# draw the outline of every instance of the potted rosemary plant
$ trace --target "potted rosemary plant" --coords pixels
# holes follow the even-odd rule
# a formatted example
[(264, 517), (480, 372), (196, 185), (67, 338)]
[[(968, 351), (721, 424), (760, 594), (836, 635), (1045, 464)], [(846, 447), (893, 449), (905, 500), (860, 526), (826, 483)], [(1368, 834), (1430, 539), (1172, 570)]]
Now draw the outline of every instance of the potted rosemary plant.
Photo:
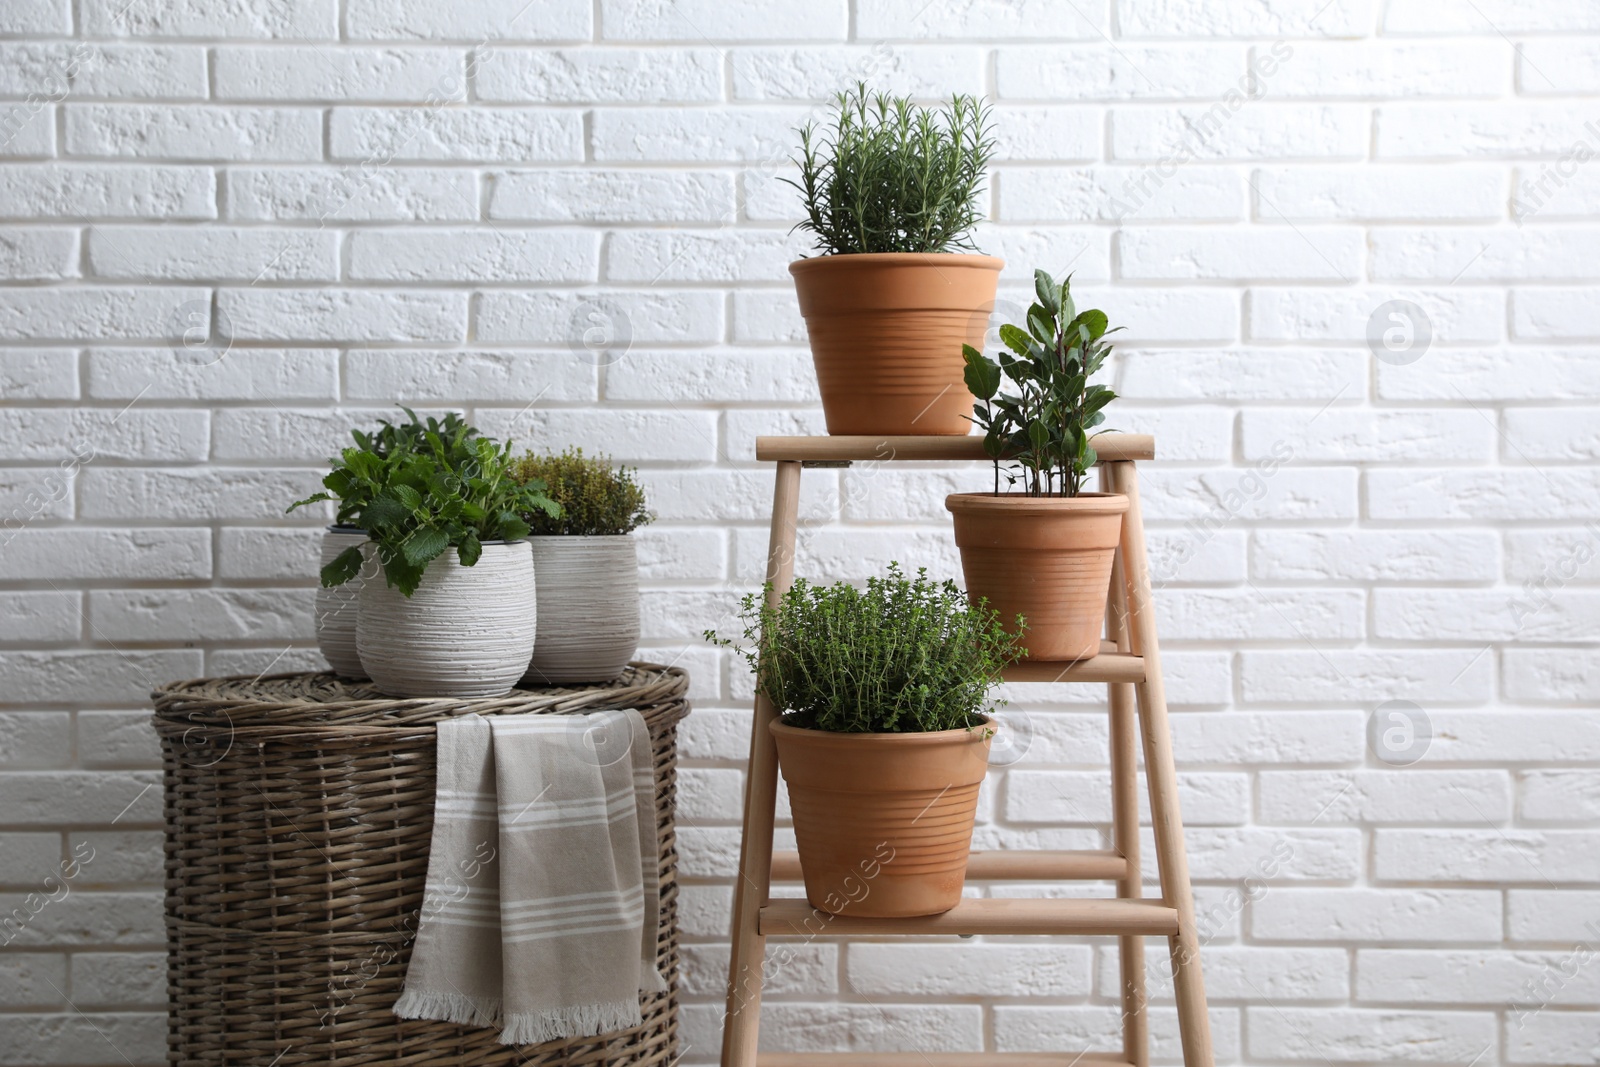
[(808, 333), (830, 434), (967, 434), (970, 399), (963, 384), (962, 343), (982, 345), (1003, 260), (973, 253), (971, 232), (980, 217), (979, 200), (994, 145), (987, 109), (974, 97), (957, 95), (937, 111), (882, 94), (869, 95), (864, 85), (838, 95), (834, 124), (820, 134), (809, 124), (800, 131), (799, 182), (807, 217), (795, 227), (813, 234), (818, 254), (790, 264)]
[[(846, 901), (851, 915), (899, 917), (935, 914), (952, 908), (961, 898), (978, 796), (995, 727), (990, 696), (1004, 668), (1016, 658), (1016, 641), (986, 604), (971, 601), (951, 582), (932, 582), (921, 569), (913, 579), (892, 563), (886, 576), (869, 578), (864, 591), (846, 583), (823, 587), (799, 580), (773, 605), (754, 593), (742, 601), (744, 657), (755, 672), (759, 688), (783, 714), (770, 724), (787, 788), (808, 898), (815, 907), (836, 913)], [(863, 870), (875, 870), (864, 896), (848, 889), (861, 883)], [(707, 639), (730, 645), (708, 630)]]
[[(1043, 271), (1035, 271), (1036, 302), (1028, 309), (1026, 329), (1008, 323), (999, 329), (1005, 350), (995, 362), (970, 345), (964, 348), (967, 385), (978, 401), (972, 418), (985, 433), (985, 451), (994, 461), (995, 489), (993, 493), (957, 493), (946, 498), (970, 596), (986, 599), (1007, 619), (1020, 615), (1026, 619), (1025, 654), (1036, 660), (1071, 661), (1093, 656), (1098, 649), (1114, 554), (1128, 502), (1126, 495), (1084, 492), (1085, 479), (1096, 461), (1092, 431), (1104, 421), (1103, 409), (1117, 396), (1110, 388), (1090, 382), (1111, 350), (1105, 314), (1098, 310), (1077, 311), (1070, 293), (1070, 278), (1059, 283)], [(999, 491), (1003, 463), (1012, 492)], [(1000, 392), (1006, 380), (1016, 391)]]
[(376, 558), (383, 582), (375, 574), (361, 586), (356, 645), (364, 671), (380, 691), (393, 696), (491, 697), (506, 694), (527, 668), (536, 634), (534, 572), (523, 512), (560, 510), (537, 481), (520, 483), (511, 476), (511, 443), (499, 446), (453, 414), (441, 422), (430, 417), (412, 439), (400, 441), (386, 453), (360, 445), (345, 449), (324, 484), (329, 488), (292, 507), (335, 498), (355, 502), (348, 517), (369, 537), (364, 547), (347, 549), (322, 568), (322, 584), (334, 587), (357, 577), (370, 554)]
[(560, 506), (556, 514), (537, 508), (524, 512), (537, 576), (537, 640), (524, 684), (530, 685), (611, 680), (621, 673), (636, 651), (640, 634), (637, 550), (631, 532), (654, 518), (646, 508), (644, 492), (631, 469), (614, 467), (607, 457), (587, 457), (576, 447), (559, 454), (526, 455), (516, 463), (513, 473), (517, 481), (543, 483), (546, 494)]

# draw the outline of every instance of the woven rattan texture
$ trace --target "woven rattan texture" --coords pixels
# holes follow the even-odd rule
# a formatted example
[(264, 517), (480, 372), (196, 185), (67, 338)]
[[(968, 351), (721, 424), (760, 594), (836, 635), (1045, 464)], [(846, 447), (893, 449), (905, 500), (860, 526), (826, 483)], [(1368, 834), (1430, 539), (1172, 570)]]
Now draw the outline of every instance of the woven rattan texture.
[[(392, 699), (327, 673), (195, 680), (169, 685), (153, 693), (165, 767), (166, 913), (169, 959), (169, 1062), (184, 1065), (431, 1065), (458, 1067), (667, 1067), (677, 1050), (676, 858), (674, 816), (677, 724), (687, 712), (687, 677), (681, 669), (638, 663), (609, 685), (513, 691), (502, 699)], [(652, 737), (656, 777), (661, 896), (658, 961), (671, 991), (644, 998), (642, 1025), (594, 1038), (517, 1047), (498, 1045), (495, 1030), (395, 1018), (390, 1011), (401, 987), (422, 901), (432, 825), (436, 722), (459, 714), (556, 714), (631, 707), (642, 712)]]

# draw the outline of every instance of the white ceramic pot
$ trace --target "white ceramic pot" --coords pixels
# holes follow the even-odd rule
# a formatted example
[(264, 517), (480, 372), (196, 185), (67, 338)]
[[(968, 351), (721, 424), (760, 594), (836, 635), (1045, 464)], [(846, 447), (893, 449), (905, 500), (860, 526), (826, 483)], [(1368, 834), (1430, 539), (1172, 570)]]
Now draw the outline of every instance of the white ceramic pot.
[(527, 541), (486, 543), (478, 561), (470, 568), (462, 565), (453, 547), (430, 563), (413, 595), (408, 599), (376, 573), (362, 588), (356, 641), (362, 665), (376, 688), (390, 696), (484, 698), (505, 695), (525, 672), (533, 650), (536, 631), (534, 561)]
[(541, 536), (529, 538), (538, 575), (537, 594), (538, 634), (524, 686), (603, 681), (617, 677), (636, 652), (640, 635), (637, 549), (631, 535), (602, 536)]
[[(371, 568), (364, 567), (362, 573), (344, 584), (331, 588), (318, 588), (315, 599), (316, 631), (319, 648), (330, 667), (340, 677), (353, 680), (364, 680), (367, 676), (357, 652), (357, 621), (360, 590)], [(322, 538), (319, 568), (326, 565), (348, 548), (360, 546), (368, 541), (365, 531), (352, 526), (329, 526)]]

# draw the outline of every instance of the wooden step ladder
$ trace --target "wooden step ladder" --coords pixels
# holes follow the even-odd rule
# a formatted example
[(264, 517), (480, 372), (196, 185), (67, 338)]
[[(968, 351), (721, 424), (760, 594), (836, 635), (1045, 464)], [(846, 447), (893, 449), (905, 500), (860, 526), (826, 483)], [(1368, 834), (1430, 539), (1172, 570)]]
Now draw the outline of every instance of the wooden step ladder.
[[(1097, 656), (1073, 663), (1023, 662), (1006, 671), (1007, 681), (1104, 683), (1109, 691), (1113, 847), (1109, 850), (972, 852), (968, 870), (970, 881), (1110, 880), (1116, 882), (1116, 898), (966, 898), (948, 913), (916, 918), (826, 916), (802, 898), (769, 898), (771, 882), (800, 880), (799, 855), (772, 850), (779, 757), (767, 724), (780, 713), (763, 694), (755, 698), (740, 861), (734, 900), (731, 961), (721, 1067), (964, 1067), (991, 1064), (1006, 1067), (1148, 1067), (1149, 1048), (1143, 936), (1168, 937), (1185, 1067), (1213, 1067), (1213, 1057), (1156, 632), (1135, 461), (1154, 459), (1154, 439), (1148, 435), (1103, 434), (1095, 439), (1102, 489), (1129, 497), (1107, 605), (1107, 638)], [(786, 935), (838, 938), (887, 935), (1110, 935), (1119, 937), (1123, 1044), (1122, 1053), (757, 1053), (765, 938)], [(775, 602), (793, 583), (801, 470), (807, 468), (896, 461), (987, 461), (980, 437), (758, 437), (757, 459), (777, 464), (768, 564), (769, 602)], [(1136, 757), (1142, 739), (1161, 897), (1142, 899)]]

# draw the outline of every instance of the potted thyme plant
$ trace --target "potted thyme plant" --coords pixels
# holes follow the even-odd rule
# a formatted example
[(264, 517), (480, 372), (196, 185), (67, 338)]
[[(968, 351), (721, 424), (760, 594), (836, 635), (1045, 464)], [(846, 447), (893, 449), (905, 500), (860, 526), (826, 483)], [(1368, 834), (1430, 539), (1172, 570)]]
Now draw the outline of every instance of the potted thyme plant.
[(608, 457), (587, 457), (576, 447), (559, 454), (527, 454), (514, 465), (513, 476), (523, 483), (539, 482), (560, 508), (556, 515), (539, 508), (524, 512), (537, 577), (537, 637), (524, 685), (534, 685), (611, 680), (621, 673), (637, 649), (640, 631), (637, 549), (631, 532), (653, 519), (632, 469), (613, 466)]
[(322, 569), (323, 585), (337, 586), (358, 576), (369, 553), (374, 554), (384, 580), (368, 579), (361, 588), (356, 643), (363, 669), (380, 691), (393, 696), (491, 697), (506, 694), (527, 668), (536, 634), (534, 572), (523, 512), (559, 512), (538, 481), (520, 483), (511, 476), (511, 443), (499, 446), (453, 414), (441, 422), (430, 417), (412, 438), (398, 441), (385, 453), (359, 444), (345, 450), (324, 483), (327, 488), (290, 508), (337, 497), (352, 523), (367, 532), (368, 544), (343, 551)]
[[(1068, 279), (1059, 283), (1043, 270), (1034, 272), (1037, 301), (1028, 309), (1026, 329), (1009, 323), (999, 328), (1004, 350), (994, 362), (970, 345), (964, 348), (966, 383), (978, 401), (972, 418), (985, 433), (984, 451), (994, 461), (995, 489), (993, 493), (957, 493), (947, 497), (969, 594), (993, 604), (1003, 617), (1024, 616), (1028, 629), (1023, 646), (1029, 659), (1069, 662), (1094, 655), (1098, 649), (1114, 554), (1128, 502), (1126, 495), (1084, 492), (1085, 479), (1096, 461), (1092, 431), (1104, 421), (1103, 409), (1117, 396), (1110, 388), (1090, 382), (1111, 350), (1105, 313), (1097, 310), (1076, 311)], [(1010, 464), (1006, 474), (1010, 492), (1000, 492), (1002, 464)], [(1016, 391), (1000, 392), (1006, 380)]]
[[(742, 599), (743, 655), (756, 675), (758, 687), (783, 714), (770, 724), (788, 791), (808, 899), (818, 908), (835, 912), (866, 863), (881, 867), (865, 898), (848, 893), (850, 915), (901, 917), (934, 914), (953, 908), (962, 895), (977, 800), (995, 727), (991, 691), (1016, 653), (1016, 639), (986, 604), (971, 601), (951, 582), (934, 582), (921, 569), (913, 579), (892, 563), (886, 576), (869, 578), (864, 591), (846, 583), (818, 587), (800, 579), (773, 605), (756, 593)], [(731, 645), (708, 630), (707, 639)]]
[(795, 227), (813, 235), (818, 254), (790, 264), (813, 355), (828, 429), (831, 434), (967, 434), (970, 399), (963, 384), (962, 343), (982, 345), (1003, 260), (973, 253), (971, 233), (980, 217), (979, 200), (994, 145), (987, 108), (973, 97), (957, 95), (936, 111), (858, 87), (838, 95), (835, 122), (821, 134), (810, 124), (800, 130), (799, 189), (807, 216)]

